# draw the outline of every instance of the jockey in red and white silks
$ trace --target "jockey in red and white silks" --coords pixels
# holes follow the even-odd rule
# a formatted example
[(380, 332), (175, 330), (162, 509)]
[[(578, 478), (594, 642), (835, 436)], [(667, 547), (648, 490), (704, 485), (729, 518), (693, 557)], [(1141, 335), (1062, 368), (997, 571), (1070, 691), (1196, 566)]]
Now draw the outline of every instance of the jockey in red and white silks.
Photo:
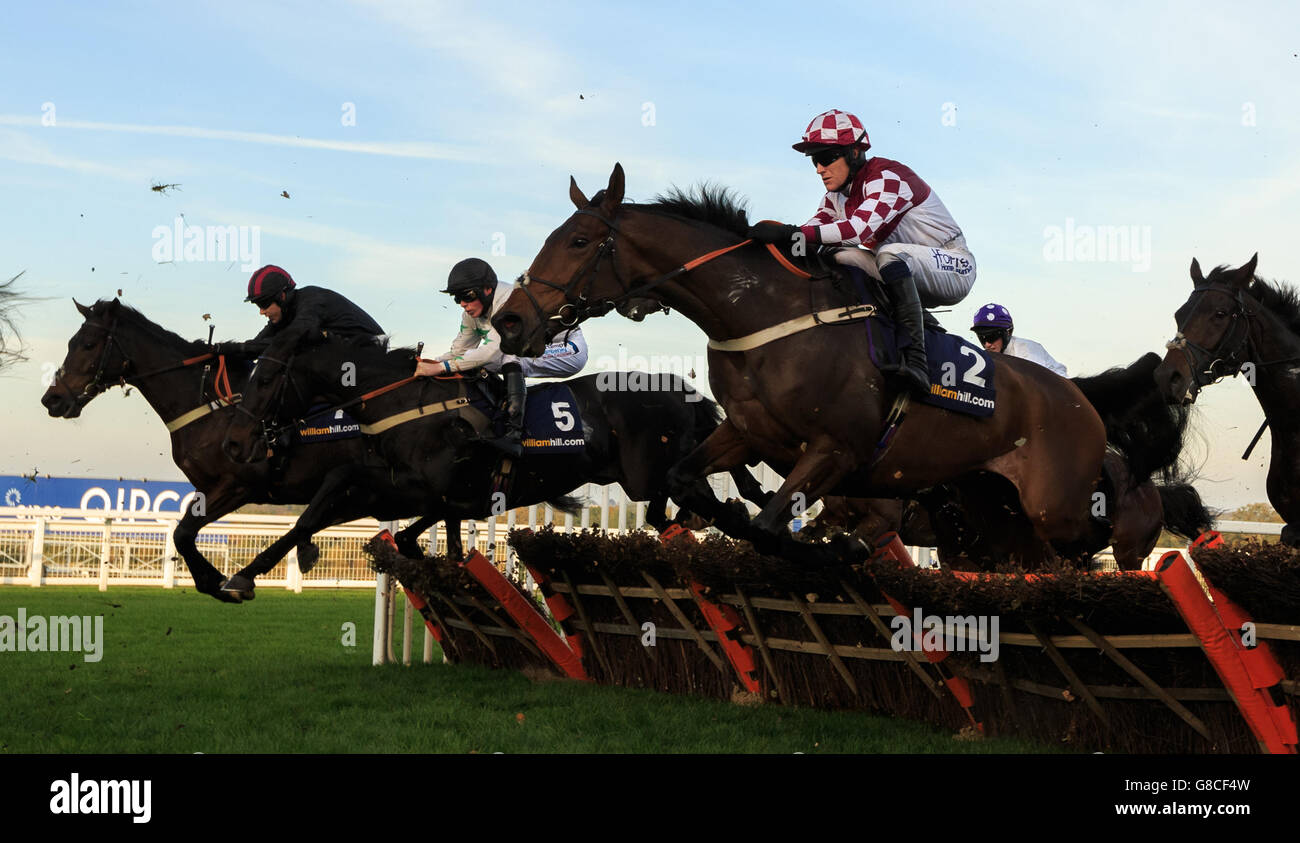
[(872, 156), (843, 188), (826, 193), (816, 214), (799, 229), (810, 242), (824, 245), (863, 246), (876, 252), (876, 264), (880, 268), (895, 260), (906, 260), (925, 308), (959, 303), (968, 294), (975, 281), (976, 267), (960, 229), (936, 193), (907, 166), (886, 158)]
[(793, 148), (809, 156), (826, 190), (817, 214), (801, 227), (763, 221), (749, 229), (750, 239), (790, 247), (791, 242), (846, 247), (861, 246), (874, 251), (874, 259), (861, 249), (843, 248), (834, 255), (838, 262), (858, 265), (865, 271), (880, 278), (888, 292), (897, 324), (907, 339), (899, 371), (908, 389), (921, 395), (929, 391), (922, 307), (955, 304), (965, 297), (975, 281), (976, 267), (960, 229), (935, 192), (908, 167), (890, 159), (865, 156), (871, 145), (861, 121), (853, 115), (833, 109), (815, 117)]

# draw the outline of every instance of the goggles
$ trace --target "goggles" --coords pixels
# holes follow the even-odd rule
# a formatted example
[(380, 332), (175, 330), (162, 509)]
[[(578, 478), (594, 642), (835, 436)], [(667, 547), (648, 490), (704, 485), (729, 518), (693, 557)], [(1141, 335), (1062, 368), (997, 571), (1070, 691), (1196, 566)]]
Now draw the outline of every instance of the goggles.
[(479, 290), (470, 289), (457, 291), (453, 293), (453, 301), (457, 304), (478, 301), (481, 297)]
[(983, 344), (988, 344), (1000, 340), (1005, 340), (1007, 335), (1006, 329), (1000, 329), (996, 330), (984, 330), (975, 332), (978, 340)]
[(838, 148), (830, 148), (813, 153), (810, 157), (815, 166), (827, 167), (834, 163), (835, 161), (844, 156), (846, 150)]

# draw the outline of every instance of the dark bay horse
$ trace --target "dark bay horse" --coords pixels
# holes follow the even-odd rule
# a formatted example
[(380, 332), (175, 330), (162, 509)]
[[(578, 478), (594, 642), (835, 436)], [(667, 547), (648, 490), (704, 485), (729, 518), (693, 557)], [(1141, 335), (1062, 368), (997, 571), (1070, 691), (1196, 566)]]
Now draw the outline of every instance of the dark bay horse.
[[(174, 462), (203, 498), (187, 510), (174, 531), (174, 544), (190, 570), (198, 591), (226, 602), (241, 602), (241, 594), (221, 589), (225, 578), (196, 548), (197, 534), (204, 526), (248, 503), (302, 504), (309, 502), (332, 470), (368, 459), (361, 439), (301, 444), (290, 450), (286, 461), (274, 470), (268, 463), (233, 465), (221, 450), (232, 405), (220, 395), (240, 392), (247, 378), (247, 362), (220, 358), (206, 343), (186, 341), (115, 299), (77, 308), (86, 320), (69, 341), (67, 356), (41, 401), (52, 417), (76, 418), (93, 398), (115, 385), (134, 385), (169, 428)], [(387, 520), (419, 514), (400, 497), (373, 495), (352, 499), (336, 519), (340, 522), (372, 515)], [(298, 541), (300, 566), (307, 571), (318, 553), (309, 542), (311, 534), (295, 534), (295, 539), (283, 538), (258, 555), (258, 561), (269, 570)], [(419, 554), (418, 535), (429, 525), (416, 522), (398, 535), (403, 551)]]
[[(572, 392), (587, 444), (578, 453), (526, 453), (512, 462), (513, 483), (497, 498), (494, 477), (502, 454), (477, 438), (487, 421), (482, 412), (465, 404), (470, 390), (478, 388), (473, 378), (413, 378), (416, 360), (414, 349), (390, 350), (346, 340), (336, 339), (299, 349), (289, 360), (261, 357), (246, 388), (239, 412), (232, 414), (225, 451), (232, 460), (257, 460), (266, 450), (258, 441), (263, 416), (300, 412), (315, 400), (340, 405), (366, 397), (348, 409), (363, 426), (374, 431), (366, 439), (383, 464), (379, 469), (358, 465), (345, 484), (363, 488), (376, 483), (392, 483), (425, 516), (448, 523), (449, 556), (460, 557), (459, 522), (501, 514), (513, 508), (558, 499), (585, 483), (619, 483), (632, 500), (648, 501), (647, 522), (662, 532), (670, 523), (665, 508), (669, 496), (666, 472), (719, 426), (718, 407), (679, 378), (646, 380), (657, 388), (634, 389), (637, 379), (590, 375), (563, 381)], [(672, 496), (683, 507), (679, 520), (693, 512), (723, 523), (742, 522), (748, 517), (718, 501), (705, 479)], [(760, 501), (766, 494), (748, 471), (731, 472), (743, 496)], [(299, 521), (312, 529), (315, 502)], [(356, 379), (339, 377), (350, 368)]]
[(1177, 331), (1155, 376), (1165, 399), (1175, 404), (1192, 404), (1202, 388), (1226, 377), (1244, 373), (1251, 384), (1271, 432), (1271, 453), (1267, 484), (1268, 500), (1286, 522), (1281, 538), (1289, 546), (1300, 547), (1300, 384), (1296, 383), (1300, 365), (1300, 290), (1256, 277), (1257, 255), (1236, 270), (1218, 266), (1205, 276), (1194, 258), (1190, 267), (1193, 289), (1186, 302), (1175, 312)]
[[(831, 494), (859, 497), (912, 497), (917, 492), (985, 470), (1011, 482), (1037, 539), (1052, 542), (1062, 553), (1078, 557), (1083, 545), (1095, 543), (1097, 527), (1090, 517), (1090, 501), (1101, 476), (1106, 434), (1100, 418), (1074, 384), (1033, 363), (1013, 358), (997, 360), (997, 408), (990, 418), (974, 418), (915, 403), (883, 453), (877, 448), (894, 395), (869, 357), (866, 331), (860, 322), (814, 325), (811, 285), (757, 245), (744, 243), (747, 219), (725, 191), (705, 189), (699, 199), (677, 195), (645, 205), (623, 204), (625, 174), (617, 164), (606, 188), (589, 201), (571, 179), (570, 198), (578, 211), (553, 232), (493, 321), (509, 353), (537, 354), (560, 329), (640, 297), (677, 309), (709, 335), (710, 382), (728, 417), (715, 433), (672, 472), (677, 484), (762, 459), (787, 479), (752, 525), (769, 548), (781, 537), (796, 493), (810, 501)], [(741, 351), (717, 347), (721, 342), (750, 340)]]

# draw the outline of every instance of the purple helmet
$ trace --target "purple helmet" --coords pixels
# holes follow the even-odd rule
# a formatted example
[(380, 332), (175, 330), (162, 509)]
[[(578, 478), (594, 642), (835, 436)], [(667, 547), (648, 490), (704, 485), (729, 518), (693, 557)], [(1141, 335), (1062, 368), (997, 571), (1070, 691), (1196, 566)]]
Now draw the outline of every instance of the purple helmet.
[(980, 308), (975, 315), (971, 331), (978, 331), (989, 328), (1003, 328), (1010, 332), (1014, 327), (1012, 317), (1008, 309), (999, 304), (989, 303)]

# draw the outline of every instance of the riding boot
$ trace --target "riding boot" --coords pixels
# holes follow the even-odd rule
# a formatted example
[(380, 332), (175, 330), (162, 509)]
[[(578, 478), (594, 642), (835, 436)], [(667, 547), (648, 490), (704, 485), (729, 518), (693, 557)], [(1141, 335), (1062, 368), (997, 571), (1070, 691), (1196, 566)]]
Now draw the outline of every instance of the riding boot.
[(886, 286), (893, 305), (896, 329), (907, 336), (910, 342), (903, 351), (897, 376), (908, 389), (915, 394), (922, 395), (930, 393), (930, 385), (924, 334), (924, 314), (914, 279), (906, 262), (901, 259), (885, 264), (880, 270), (880, 275)]
[(511, 456), (518, 457), (523, 454), (522, 440), (524, 432), (524, 422), (527, 393), (525, 380), (518, 363), (509, 363), (502, 367), (501, 372), (505, 379), (507, 399), (506, 404), (508, 415), (505, 432), (503, 436), (489, 440), (490, 444)]

